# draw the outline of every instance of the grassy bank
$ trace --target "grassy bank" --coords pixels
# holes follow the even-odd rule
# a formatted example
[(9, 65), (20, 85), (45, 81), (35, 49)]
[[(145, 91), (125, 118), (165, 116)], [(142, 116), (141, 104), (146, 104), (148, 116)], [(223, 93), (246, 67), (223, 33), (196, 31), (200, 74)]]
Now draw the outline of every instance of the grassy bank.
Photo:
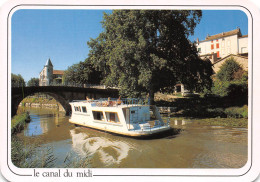
[(241, 107), (236, 107), (218, 108), (210, 108), (196, 107), (196, 106), (192, 109), (183, 110), (176, 115), (179, 115), (187, 117), (206, 118), (244, 118), (248, 118), (248, 107), (249, 106), (245, 105)]
[(33, 142), (28, 140), (28, 141), (21, 140), (17, 135), (12, 135), (11, 144), (11, 158), (14, 165), (20, 168), (55, 168), (59, 167), (64, 168), (85, 168), (94, 167), (90, 164), (92, 164), (90, 156), (83, 157), (81, 158), (73, 156), (69, 153), (65, 158), (63, 164), (56, 165), (57, 158), (54, 154), (53, 149), (52, 147), (41, 147), (40, 145), (41, 141), (34, 140)]
[[(204, 126), (223, 126), (228, 127), (243, 128), (247, 128), (248, 126), (248, 120), (244, 118), (235, 118), (237, 119), (231, 118), (199, 118), (195, 118), (177, 117), (173, 117), (170, 119), (172, 124), (173, 122), (174, 124), (175, 120), (180, 121), (184, 120), (187, 121), (191, 121), (195, 123), (193, 124), (196, 124)], [(168, 118), (164, 118), (165, 120)]]
[(235, 127), (247, 128), (248, 126), (248, 120), (243, 118), (238, 119), (230, 118), (212, 118), (208, 119), (201, 119), (197, 121), (199, 125), (200, 124), (203, 125), (218, 126)]
[(15, 135), (13, 135), (11, 141), (11, 158), (14, 165), (21, 168), (37, 168), (37, 167), (41, 168), (45, 167), (46, 168), (50, 167), (54, 167), (55, 158), (53, 154), (52, 148), (48, 147), (44, 148), (40, 150), (37, 149), (38, 145), (38, 143), (36, 142), (32, 143), (28, 141), (23, 141), (20, 139)]
[(24, 128), (26, 124), (26, 123), (30, 122), (30, 116), (28, 112), (23, 112), (23, 113), (16, 115), (12, 118), (11, 123), (11, 133), (14, 134), (19, 132), (24, 129)]
[(226, 118), (248, 118), (248, 106), (247, 99), (243, 98), (231, 97), (211, 97), (181, 98), (177, 98), (170, 95), (161, 95), (155, 99), (155, 105), (162, 107), (172, 107), (176, 109), (171, 114), (172, 116), (181, 117), (207, 118), (213, 118), (217, 117)]

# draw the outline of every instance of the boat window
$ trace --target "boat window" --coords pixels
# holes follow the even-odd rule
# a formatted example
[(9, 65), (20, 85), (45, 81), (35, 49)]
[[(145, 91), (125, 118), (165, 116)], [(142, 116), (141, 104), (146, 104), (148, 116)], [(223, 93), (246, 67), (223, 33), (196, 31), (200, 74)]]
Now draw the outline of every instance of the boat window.
[(86, 113), (87, 111), (86, 107), (84, 106), (82, 106), (82, 112)]
[(115, 112), (107, 112), (105, 113), (106, 115), (107, 121), (110, 122), (114, 122), (118, 123), (119, 121), (118, 114)]
[(103, 112), (99, 111), (93, 111), (93, 114), (94, 120), (102, 120), (100, 121), (104, 120)]

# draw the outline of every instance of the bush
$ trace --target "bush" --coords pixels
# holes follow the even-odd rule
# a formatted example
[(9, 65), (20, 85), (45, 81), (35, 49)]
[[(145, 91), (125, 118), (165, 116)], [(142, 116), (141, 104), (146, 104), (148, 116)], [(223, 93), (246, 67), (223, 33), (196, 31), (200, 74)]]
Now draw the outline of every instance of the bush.
[(213, 94), (223, 97), (229, 97), (238, 100), (234, 100), (235, 102), (241, 100), (245, 101), (247, 100), (248, 92), (248, 75), (247, 71), (244, 71), (240, 65), (235, 61), (233, 57), (229, 58), (231, 59), (227, 59), (225, 63), (221, 66), (219, 71), (216, 75), (216, 80), (215, 78), (214, 84), (211, 90)]
[(224, 111), (227, 116), (227, 117), (238, 118), (248, 118), (248, 106), (246, 105), (242, 107), (231, 107), (224, 110), (226, 111)]
[(229, 92), (228, 94), (228, 88), (230, 84), (230, 82), (226, 81), (224, 81), (224, 82), (217, 79), (217, 80), (214, 81), (214, 84), (212, 88), (212, 93), (219, 96), (224, 97), (224, 96), (228, 96)]
[(212, 89), (212, 93), (219, 96), (223, 97), (227, 97), (241, 99), (243, 98), (244, 99), (242, 100), (247, 99), (248, 93), (248, 86), (247, 82), (241, 81), (231, 81), (233, 82), (225, 81), (215, 80), (214, 85)]

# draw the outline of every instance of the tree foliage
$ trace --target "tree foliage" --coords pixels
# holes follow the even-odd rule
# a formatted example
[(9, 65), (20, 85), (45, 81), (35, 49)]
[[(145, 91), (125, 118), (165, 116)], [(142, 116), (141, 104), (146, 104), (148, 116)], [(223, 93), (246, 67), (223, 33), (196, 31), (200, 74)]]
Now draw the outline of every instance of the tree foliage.
[(27, 86), (39, 86), (39, 78), (32, 78), (27, 82)]
[(248, 75), (247, 71), (243, 70), (243, 68), (238, 64), (232, 56), (231, 58), (227, 59), (225, 63), (220, 67), (220, 69), (216, 75), (216, 78), (214, 82), (214, 86), (212, 88), (212, 93), (216, 95), (218, 95), (222, 97), (227, 96), (231, 98), (233, 97), (238, 98), (241, 100), (247, 100), (248, 92)]
[(235, 79), (240, 79), (240, 78), (244, 72), (241, 66), (237, 63), (233, 57), (227, 59), (220, 68), (220, 69), (217, 74), (217, 79), (221, 80), (222, 81), (231, 81)]
[(96, 71), (93, 67), (89, 62), (87, 58), (84, 62), (80, 62), (69, 67), (67, 68), (69, 69), (65, 70), (63, 78), (64, 81), (63, 82), (71, 83), (84, 84), (99, 84), (101, 79), (100, 76), (101, 76), (100, 72)]
[(202, 90), (203, 85), (211, 84), (210, 77), (212, 73), (211, 64), (207, 61), (203, 61), (198, 57), (196, 47), (186, 38), (194, 33), (194, 29), (200, 21), (202, 15), (202, 11), (172, 10), (114, 10), (112, 14), (105, 14), (102, 23), (104, 30), (96, 39), (91, 39), (88, 43), (90, 48), (89, 59), (95, 69), (102, 72), (102, 83), (108, 86), (119, 86), (121, 96), (137, 97), (149, 93), (151, 98), (153, 98), (153, 94), (158, 91), (173, 91), (174, 85), (179, 82), (183, 83), (193, 90)]
[(22, 87), (23, 86), (24, 87), (25, 86), (25, 82), (22, 76), (19, 74), (18, 75), (11, 73), (11, 87)]

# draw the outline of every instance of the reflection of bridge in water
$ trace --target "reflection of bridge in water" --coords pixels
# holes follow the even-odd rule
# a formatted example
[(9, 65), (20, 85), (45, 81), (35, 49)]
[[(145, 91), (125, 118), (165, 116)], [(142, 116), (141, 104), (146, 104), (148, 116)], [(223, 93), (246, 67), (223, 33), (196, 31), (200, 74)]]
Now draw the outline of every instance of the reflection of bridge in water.
[(42, 86), (40, 87), (34, 86), (32, 87), (23, 87), (11, 88), (11, 112), (12, 116), (16, 114), (18, 107), (19, 103), (26, 97), (30, 95), (32, 95), (36, 93), (42, 93), (47, 94), (51, 96), (60, 103), (66, 112), (67, 115), (71, 110), (71, 106), (70, 108), (69, 102), (73, 100), (83, 100), (87, 97), (96, 99), (110, 97), (118, 97), (118, 90), (116, 89), (109, 89), (87, 88), (78, 87), (56, 86)]

